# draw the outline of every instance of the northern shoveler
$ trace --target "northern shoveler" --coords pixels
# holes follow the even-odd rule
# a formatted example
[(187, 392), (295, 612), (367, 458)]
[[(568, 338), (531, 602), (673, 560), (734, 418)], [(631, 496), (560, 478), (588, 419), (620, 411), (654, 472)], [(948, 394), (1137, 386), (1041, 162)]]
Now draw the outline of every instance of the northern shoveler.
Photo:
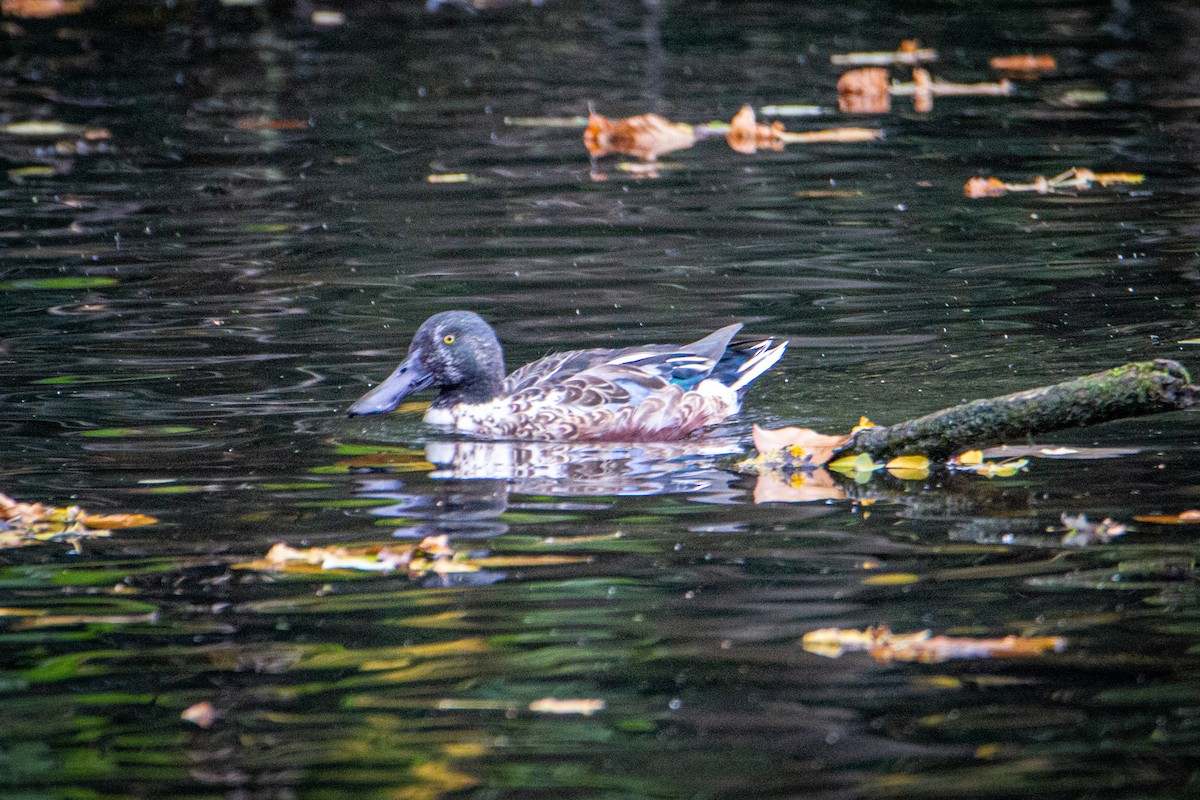
[(616, 441), (635, 442), (676, 440), (737, 413), (747, 387), (781, 358), (788, 342), (770, 339), (730, 345), (741, 324), (731, 324), (691, 344), (579, 350), (553, 354), (522, 367), (505, 378), (503, 353), (494, 331), (479, 315), (468, 311), (448, 311), (433, 315), (417, 329), (404, 360), (388, 378), (349, 407), (350, 415), (378, 413), (394, 410), (405, 396), (432, 386), (441, 390), (425, 415), (426, 422), (489, 439), (525, 439), (549, 441)]

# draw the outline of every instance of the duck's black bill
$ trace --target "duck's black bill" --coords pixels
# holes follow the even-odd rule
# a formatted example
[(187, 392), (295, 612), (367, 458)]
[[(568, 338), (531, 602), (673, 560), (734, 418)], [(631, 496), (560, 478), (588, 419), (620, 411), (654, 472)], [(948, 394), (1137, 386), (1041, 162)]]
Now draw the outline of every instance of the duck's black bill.
[(418, 353), (414, 352), (384, 381), (354, 403), (348, 410), (348, 415), (358, 415), (389, 412), (395, 409), (404, 397), (429, 387), (433, 382), (433, 375), (422, 366)]

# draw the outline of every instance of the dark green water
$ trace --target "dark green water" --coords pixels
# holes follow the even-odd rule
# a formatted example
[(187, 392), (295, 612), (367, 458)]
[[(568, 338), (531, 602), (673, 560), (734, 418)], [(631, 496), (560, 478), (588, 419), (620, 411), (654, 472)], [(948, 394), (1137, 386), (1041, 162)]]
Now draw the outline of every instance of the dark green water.
[[(51, 120), (111, 131), (107, 141), (1, 133), (0, 240), (0, 490), (22, 500), (155, 515), (162, 524), (98, 539), (0, 552), (0, 796), (14, 798), (642, 798), (945, 797), (1175, 798), (1200, 793), (1199, 528), (1134, 522), (1200, 506), (1200, 423), (1186, 412), (1111, 424), (1038, 440), (1050, 446), (1111, 448), (1113, 458), (1039, 459), (1012, 478), (873, 479), (874, 502), (755, 503), (755, 478), (733, 469), (752, 422), (843, 431), (863, 414), (886, 424), (965, 400), (1036, 386), (1132, 360), (1169, 356), (1199, 369), (1200, 298), (1198, 14), (1175, 3), (731, 3), (547, 2), (475, 16), (426, 14), (420, 2), (347, 4), (345, 25), (313, 26), (307, 4), (101, 3), (87, 14), (47, 21), (5, 20), (0, 123)], [(502, 465), (533, 454), (455, 444), (410, 415), (347, 421), (343, 409), (396, 364), (422, 318), (448, 308), (472, 308), (494, 322), (513, 366), (555, 349), (688, 340), (735, 320), (793, 342), (781, 368), (759, 381), (740, 419), (683, 448), (555, 449), (515, 474)], [(792, 146), (787, 152), (736, 156), (718, 139), (666, 157), (656, 180), (621, 171), (618, 156), (590, 165), (578, 129), (506, 125), (506, 118), (653, 111), (681, 121), (728, 120), (742, 103), (835, 105), (831, 52), (887, 48), (912, 35), (942, 52), (934, 73), (949, 80), (988, 81), (992, 54), (1053, 53), (1060, 70), (1006, 98), (939, 98), (932, 115), (888, 114), (883, 143)], [(295, 546), (392, 542), (444, 532), (456, 548), (494, 556), (572, 555), (587, 561), (415, 579), (386, 575), (283, 577), (230, 569), (281, 541)], [(860, 653), (829, 660), (800, 648), (808, 630), (879, 625), (968, 636), (1066, 636), (1063, 652), (1035, 658), (887, 664)], [(960, 188), (974, 174), (1021, 181), (1075, 167), (1146, 174), (1144, 185), (969, 201)], [(1131, 531), (1103, 545), (1063, 542), (1061, 513), (1128, 522)], [(530, 710), (543, 697), (603, 700), (591, 717)], [(220, 716), (208, 730), (180, 720), (183, 709), (207, 700)], [(352, 460), (386, 444), (411, 449), (380, 468)], [(795, 130), (865, 122), (833, 115), (786, 121)], [(1094, 104), (1063, 102), (1079, 90), (1102, 93)], [(469, 175), (464, 183), (428, 183), (438, 173)]]

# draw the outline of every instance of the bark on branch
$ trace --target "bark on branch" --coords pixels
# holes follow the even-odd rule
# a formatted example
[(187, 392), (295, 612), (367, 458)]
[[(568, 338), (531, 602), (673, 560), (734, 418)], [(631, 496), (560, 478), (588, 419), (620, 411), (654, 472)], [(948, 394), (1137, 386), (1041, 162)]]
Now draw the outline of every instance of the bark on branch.
[(1149, 362), (1137, 362), (1048, 386), (994, 398), (978, 400), (890, 426), (861, 430), (837, 454), (866, 453), (879, 459), (908, 454), (919, 454), (941, 461), (968, 449), (982, 448), (1053, 431), (1096, 424), (1118, 419), (1192, 408), (1200, 403), (1200, 388), (1192, 385), (1187, 371), (1176, 361), (1160, 359)]

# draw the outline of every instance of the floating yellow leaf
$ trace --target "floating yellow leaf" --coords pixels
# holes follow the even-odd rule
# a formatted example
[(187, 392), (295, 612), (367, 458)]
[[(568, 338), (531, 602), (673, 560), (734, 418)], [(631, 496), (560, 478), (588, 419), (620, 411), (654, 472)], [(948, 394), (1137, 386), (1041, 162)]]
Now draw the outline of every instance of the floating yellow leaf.
[(1143, 183), (1145, 179), (1145, 174), (1129, 173), (1095, 173), (1091, 175), (1091, 179), (1103, 186), (1108, 186), (1118, 184), (1130, 184), (1134, 185)]
[(920, 578), (918, 575), (907, 573), (884, 573), (870, 576), (862, 580), (862, 584), (867, 585), (886, 585), (890, 586), (911, 584), (919, 582)]
[(930, 466), (930, 462), (927, 457), (918, 455), (908, 455), (894, 458), (886, 463), (887, 469), (916, 470), (927, 470)]
[(392, 792), (390, 796), (400, 800), (436, 800), (448, 794), (460, 792), (479, 783), (479, 778), (454, 768), (445, 760), (434, 759), (415, 766), (411, 770), (411, 774), (422, 781), (420, 785), (402, 788)]
[(952, 461), (957, 466), (966, 467), (983, 464), (983, 454), (981, 450), (971, 450), (963, 453)]
[(137, 514), (125, 514), (97, 515), (84, 513), (82, 517), (83, 523), (90, 528), (109, 529), (122, 529), (147, 526), (159, 522), (156, 518), (147, 515)]
[(7, 172), (9, 179), (16, 183), (21, 183), (24, 178), (48, 176), (56, 174), (55, 167), (48, 165), (33, 165), (29, 166), (21, 167), (11, 169)]
[(881, 632), (887, 632), (887, 628), (882, 626), (878, 628), (868, 628), (862, 631), (833, 628), (818, 629), (804, 634), (802, 640), (803, 649), (809, 652), (831, 658), (837, 658), (845, 652), (868, 650), (876, 644)]
[(905, 480), (919, 480), (928, 476), (930, 469), (930, 462), (928, 458), (923, 456), (900, 456), (889, 461), (886, 465), (888, 472), (898, 478)]
[(884, 464), (877, 462), (867, 453), (862, 453), (856, 456), (845, 456), (828, 464), (826, 468), (845, 474), (869, 474), (884, 468)]
[(977, 474), (987, 477), (1011, 477), (1026, 468), (1029, 463), (1028, 459), (1022, 458), (1018, 459), (1011, 459), (1000, 462), (985, 462), (974, 467), (973, 471)]
[(73, 125), (57, 121), (45, 120), (31, 120), (5, 124), (1, 130), (5, 133), (17, 136), (42, 137), (50, 137), (81, 134), (86, 130), (81, 126)]
[(865, 416), (860, 416), (858, 423), (852, 428), (851, 433), (852, 434), (858, 433), (860, 431), (876, 427), (877, 426)]

